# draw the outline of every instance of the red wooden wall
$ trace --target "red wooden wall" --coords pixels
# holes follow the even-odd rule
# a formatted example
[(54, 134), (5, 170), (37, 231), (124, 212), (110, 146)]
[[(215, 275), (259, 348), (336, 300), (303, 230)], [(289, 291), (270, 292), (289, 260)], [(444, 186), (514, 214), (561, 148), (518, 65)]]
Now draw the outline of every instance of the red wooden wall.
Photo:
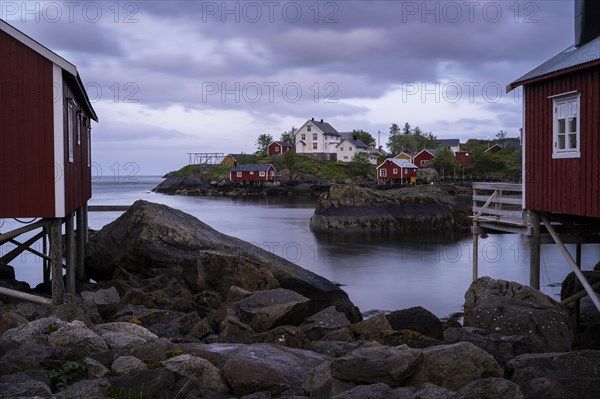
[(53, 104), (53, 64), (0, 30), (0, 52), (2, 56), (0, 62), (0, 218), (19, 217), (50, 217), (54, 215), (55, 208), (54, 199), (54, 173)]
[[(525, 156), (526, 178), (526, 209), (592, 217), (600, 217), (600, 66), (596, 66), (531, 84), (525, 86), (526, 114), (525, 126), (526, 142)], [(581, 94), (580, 105), (580, 158), (552, 159), (553, 136), (552, 131), (552, 99), (547, 97), (578, 90)]]

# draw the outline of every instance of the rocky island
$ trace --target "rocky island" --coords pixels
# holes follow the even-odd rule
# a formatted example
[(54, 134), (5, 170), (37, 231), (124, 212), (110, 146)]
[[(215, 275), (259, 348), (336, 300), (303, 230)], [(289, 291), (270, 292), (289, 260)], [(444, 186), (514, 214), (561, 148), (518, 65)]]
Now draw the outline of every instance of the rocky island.
[(452, 185), (437, 186), (429, 185), (421, 185), (385, 191), (380, 191), (354, 185), (333, 185), (329, 191), (320, 196), (314, 215), (310, 221), (310, 229), (316, 232), (383, 232), (392, 231), (408, 233), (423, 232), (469, 231), (471, 224), (469, 217), (471, 213), (470, 207), (471, 195), (469, 188)]
[[(573, 317), (569, 310), (537, 290), (512, 282), (483, 277), (472, 283), (465, 296), (464, 326), (454, 319), (442, 320), (420, 306), (373, 316), (365, 320), (342, 289), (325, 279), (257, 247), (218, 232), (192, 216), (162, 205), (138, 201), (124, 214), (95, 234), (89, 243), (86, 264), (88, 274), (98, 282), (80, 285), (78, 295), (55, 307), (18, 302), (0, 295), (0, 398), (246, 398), (426, 399), (441, 398), (470, 399), (532, 398), (596, 398), (600, 396), (600, 352), (597, 337), (598, 315), (584, 322), (587, 331), (577, 339), (573, 332)], [(2, 285), (26, 287), (9, 277), (11, 268), (4, 266)], [(574, 293), (573, 277), (563, 285), (564, 297)]]

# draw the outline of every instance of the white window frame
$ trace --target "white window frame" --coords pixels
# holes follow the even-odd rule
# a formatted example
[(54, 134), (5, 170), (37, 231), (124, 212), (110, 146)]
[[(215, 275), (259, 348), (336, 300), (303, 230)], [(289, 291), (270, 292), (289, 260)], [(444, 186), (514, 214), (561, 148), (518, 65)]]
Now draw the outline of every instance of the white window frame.
[(73, 118), (73, 114), (74, 104), (72, 100), (68, 100), (67, 119), (68, 141), (68, 162), (73, 164), (74, 160), (74, 135)]
[(91, 125), (91, 121), (88, 120), (89, 126), (87, 126), (87, 159), (88, 167), (91, 167), (91, 132), (92, 128)]
[(275, 152), (280, 152), (280, 147), (279, 146), (275, 146)]
[(353, 151), (353, 147), (351, 145), (348, 150), (349, 151)]
[(312, 126), (308, 125), (307, 127), (307, 131), (310, 132), (312, 131)]
[(306, 134), (302, 133), (304, 134), (301, 134), (301, 139), (302, 141), (306, 141)]
[(398, 169), (396, 168), (393, 169), (393, 173), (394, 175), (398, 174)]
[[(581, 134), (580, 122), (581, 118), (581, 92), (571, 92), (552, 97), (552, 103), (553, 138), (552, 145), (552, 159), (573, 158), (580, 158)], [(558, 130), (559, 122), (558, 114), (559, 106), (565, 104), (568, 106), (573, 103), (576, 104), (576, 130), (574, 133), (577, 141), (575, 148), (558, 149), (559, 139), (559, 134)], [(565, 122), (565, 147), (569, 141), (568, 120), (568, 116)]]
[(81, 126), (83, 119), (82, 117), (83, 115), (81, 111), (78, 111), (77, 114), (77, 145), (80, 146), (81, 144)]
[(318, 139), (318, 133), (313, 133), (312, 135), (312, 139), (313, 141), (317, 141)]
[(316, 143), (313, 143), (313, 150), (318, 150), (318, 143), (314, 142)]
[(387, 170), (385, 168), (381, 168), (383, 169), (380, 169), (380, 177), (387, 177)]
[(266, 172), (264, 171), (260, 171), (259, 174), (260, 177), (264, 177), (266, 176)]
[(242, 172), (236, 172), (236, 177), (242, 177)]

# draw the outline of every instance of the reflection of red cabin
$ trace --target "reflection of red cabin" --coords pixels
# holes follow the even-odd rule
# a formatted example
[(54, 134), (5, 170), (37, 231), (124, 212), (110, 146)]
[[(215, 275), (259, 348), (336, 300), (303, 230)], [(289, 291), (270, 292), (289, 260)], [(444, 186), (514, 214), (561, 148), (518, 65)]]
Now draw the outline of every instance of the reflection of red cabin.
[(458, 164), (462, 167), (468, 167), (472, 165), (472, 153), (468, 152), (460, 151), (462, 152), (456, 152), (455, 157)]
[(270, 156), (282, 154), (288, 152), (295, 152), (295, 146), (292, 144), (286, 142), (276, 141), (269, 144), (268, 149), (268, 155)]
[(436, 157), (438, 151), (429, 149), (424, 149), (414, 156), (413, 161), (414, 165), (415, 165), (420, 168), (422, 167), (426, 167), (428, 163)]
[(409, 179), (416, 176), (417, 167), (412, 163), (404, 159), (392, 158), (388, 158), (377, 167), (377, 173), (378, 181), (399, 180)]
[(234, 167), (230, 169), (230, 181), (270, 181), (275, 180), (275, 175), (276, 171), (272, 164), (247, 164), (245, 165), (239, 165)]
[(63, 218), (84, 205), (91, 197), (91, 121), (97, 119), (75, 66), (0, 19), (0, 115), (0, 186), (2, 190), (0, 197), (0, 218), (21, 217)]

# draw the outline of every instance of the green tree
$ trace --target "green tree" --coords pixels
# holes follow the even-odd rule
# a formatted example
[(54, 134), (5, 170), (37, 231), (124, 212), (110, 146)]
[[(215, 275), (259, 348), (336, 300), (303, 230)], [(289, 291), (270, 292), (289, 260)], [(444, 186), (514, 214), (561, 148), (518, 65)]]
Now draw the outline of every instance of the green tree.
[(273, 138), (271, 135), (267, 134), (262, 134), (260, 135), (259, 135), (256, 141), (256, 146), (257, 148), (256, 155), (261, 156), (266, 156), (267, 154), (267, 148), (269, 144), (273, 142)]
[(295, 143), (295, 133), (297, 130), (296, 128), (292, 126), (292, 128), (288, 131), (282, 133), (280, 137), (280, 141), (288, 143), (294, 145)]
[(449, 148), (445, 147), (438, 150), (436, 157), (432, 161), (432, 167), (440, 173), (441, 177), (452, 172), (459, 167), (454, 154)]
[(501, 142), (505, 141), (506, 140), (508, 136), (507, 133), (502, 130), (500, 130), (495, 136), (498, 141)]
[(352, 138), (355, 140), (360, 140), (364, 143), (368, 145), (375, 143), (375, 138), (369, 133), (362, 130), (353, 130), (352, 134)]
[(482, 151), (476, 151), (473, 156), (473, 161), (472, 168), (474, 173), (481, 174), (488, 174), (494, 172), (500, 171), (504, 169), (505, 165), (503, 160), (494, 154), (488, 152)]
[[(390, 137), (387, 146), (392, 154), (397, 154), (403, 151), (412, 152), (417, 152), (426, 148), (437, 148), (438, 144), (439, 144), (435, 136), (430, 132), (423, 132), (418, 126), (413, 129), (408, 121), (404, 126), (400, 132), (399, 130), (392, 134), (392, 129), (390, 129)], [(396, 126), (397, 129), (397, 125), (393, 124), (392, 127)]]
[(369, 154), (362, 152), (357, 152), (353, 157), (351, 161), (349, 166), (352, 171), (352, 173), (358, 176), (365, 177), (369, 176), (372, 172), (373, 166), (371, 163)]
[(392, 123), (392, 124), (389, 131), (389, 136), (388, 141), (386, 145), (388, 149), (391, 154), (397, 154), (402, 151), (399, 146), (397, 142), (400, 134), (400, 130), (399, 126), (395, 123)]
[(285, 168), (286, 169), (287, 169), (292, 173), (294, 173), (296, 164), (296, 154), (293, 152), (285, 152), (283, 156), (283, 164)]

